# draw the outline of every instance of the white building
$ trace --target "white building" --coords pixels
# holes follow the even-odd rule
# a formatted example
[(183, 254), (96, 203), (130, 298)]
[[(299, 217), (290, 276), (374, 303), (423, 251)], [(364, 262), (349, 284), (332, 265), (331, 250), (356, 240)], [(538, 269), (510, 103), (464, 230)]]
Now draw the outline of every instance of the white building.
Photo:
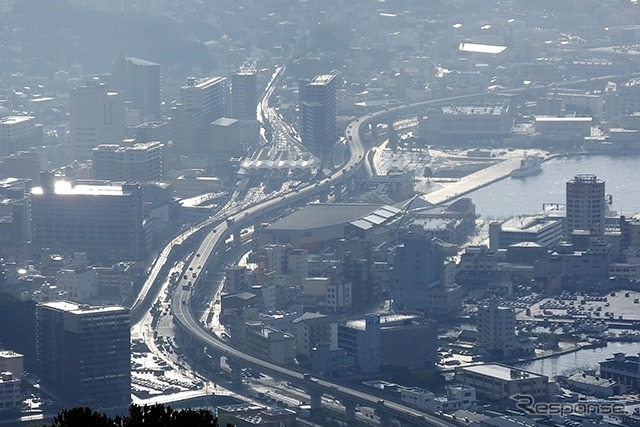
[(245, 347), (247, 352), (261, 359), (280, 364), (293, 363), (295, 355), (295, 341), (292, 335), (263, 324), (260, 322), (247, 322), (247, 327), (245, 341)]
[(459, 367), (455, 368), (455, 378), (456, 382), (472, 387), (476, 389), (479, 397), (489, 400), (498, 401), (509, 399), (513, 396), (519, 394), (526, 394), (532, 396), (536, 401), (544, 401), (548, 398), (549, 388), (549, 384), (548, 377), (539, 374), (500, 364), (480, 364), (476, 365)]
[(478, 340), (477, 344), (479, 352), (494, 355), (498, 357), (508, 357), (518, 350), (518, 342), (516, 334), (516, 327), (515, 322), (516, 318), (514, 310), (511, 308), (499, 306), (497, 300), (491, 299), (488, 303), (478, 308)]
[(87, 266), (86, 253), (76, 253), (74, 256), (74, 269), (63, 269), (58, 272), (57, 281), (57, 285), (60, 290), (67, 292), (69, 300), (82, 303), (87, 303), (97, 295), (97, 289), (98, 277), (96, 272)]
[(624, 394), (627, 392), (627, 386), (616, 382), (609, 378), (605, 378), (581, 373), (577, 373), (566, 379), (568, 388), (591, 396), (602, 397), (607, 397)]
[(0, 372), (9, 372), (13, 374), (13, 377), (20, 381), (22, 379), (24, 371), (23, 366), (23, 355), (14, 351), (10, 350), (0, 350)]
[(461, 385), (447, 386), (447, 397), (437, 397), (431, 392), (417, 387), (405, 388), (400, 389), (401, 401), (406, 404), (422, 410), (431, 412), (438, 411), (446, 411), (466, 410), (473, 409), (477, 402), (476, 395), (476, 390), (472, 387)]
[(33, 146), (38, 145), (37, 131), (35, 117), (29, 116), (7, 116), (0, 118), (0, 156), (5, 156), (22, 150), (26, 150)]
[(20, 385), (21, 381), (14, 376), (11, 372), (0, 372), (0, 411), (18, 408), (20, 407), (22, 402), (20, 390)]
[(535, 129), (542, 137), (557, 140), (580, 139), (591, 135), (591, 127), (594, 120), (590, 117), (561, 117), (539, 116), (535, 118)]

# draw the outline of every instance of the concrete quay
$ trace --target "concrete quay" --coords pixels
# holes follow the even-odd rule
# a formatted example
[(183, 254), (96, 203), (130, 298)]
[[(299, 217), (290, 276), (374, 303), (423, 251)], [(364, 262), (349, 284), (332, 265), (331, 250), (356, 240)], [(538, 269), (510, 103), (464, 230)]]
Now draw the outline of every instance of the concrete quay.
[[(495, 164), (451, 182), (439, 183), (442, 187), (419, 197), (433, 205), (439, 205), (450, 201), (475, 190), (507, 177), (516, 169), (520, 166), (520, 163), (525, 154), (524, 149), (508, 153), (511, 155)], [(529, 150), (526, 154), (534, 154), (543, 155), (547, 153), (533, 152)], [(545, 156), (545, 160), (549, 158)]]

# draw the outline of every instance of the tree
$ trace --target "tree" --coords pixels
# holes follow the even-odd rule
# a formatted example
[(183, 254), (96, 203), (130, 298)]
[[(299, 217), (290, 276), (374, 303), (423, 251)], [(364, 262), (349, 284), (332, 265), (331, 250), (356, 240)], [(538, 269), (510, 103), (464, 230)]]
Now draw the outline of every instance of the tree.
[(78, 407), (70, 409), (65, 409), (54, 417), (50, 426), (53, 427), (89, 426), (102, 427), (110, 427), (115, 426), (114, 420), (111, 419), (103, 413), (101, 414), (88, 407)]
[[(49, 426), (54, 427), (141, 427), (149, 426), (178, 427), (219, 427), (218, 420), (211, 411), (204, 409), (195, 410), (190, 408), (179, 410), (175, 410), (169, 406), (162, 405), (142, 406), (132, 404), (129, 408), (128, 415), (111, 418), (88, 407), (81, 407), (65, 410), (56, 415)], [(231, 423), (226, 427), (234, 427)]]

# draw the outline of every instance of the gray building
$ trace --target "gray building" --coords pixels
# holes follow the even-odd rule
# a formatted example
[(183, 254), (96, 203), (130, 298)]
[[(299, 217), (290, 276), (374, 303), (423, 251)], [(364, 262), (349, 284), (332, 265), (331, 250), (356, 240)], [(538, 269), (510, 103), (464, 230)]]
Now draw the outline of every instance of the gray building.
[(66, 406), (91, 406), (95, 408), (102, 408), (118, 406), (127, 406), (131, 400), (130, 331), (130, 316), (129, 309), (117, 306), (93, 307), (62, 301), (43, 303), (37, 306), (37, 351), (42, 374), (41, 378), (44, 385)]
[(301, 81), (299, 85), (300, 134), (303, 143), (311, 147), (322, 150), (332, 146), (336, 142), (338, 138), (336, 115), (336, 93), (337, 75), (326, 74), (317, 76), (310, 81)]
[(605, 197), (605, 182), (594, 175), (590, 174), (581, 174), (566, 183), (566, 227), (569, 235), (579, 230), (588, 232), (593, 236), (603, 236), (605, 227), (606, 200)]
[(257, 116), (257, 106), (258, 102), (257, 93), (257, 74), (255, 70), (241, 70), (231, 75), (231, 100), (230, 117), (240, 120), (256, 120)]
[(110, 143), (119, 143), (126, 137), (125, 104), (122, 93), (108, 90), (105, 84), (101, 83), (97, 78), (83, 85), (74, 87), (71, 91), (69, 96), (70, 116), (70, 139), (72, 152), (71, 157), (76, 160), (86, 160), (91, 158), (92, 149), (101, 144)]
[(114, 73), (116, 88), (123, 92), (125, 99), (131, 103), (132, 108), (139, 111), (139, 123), (155, 120), (159, 120), (161, 117), (160, 105), (161, 107), (161, 66), (156, 63), (142, 59), (133, 57), (124, 57), (115, 62), (114, 67)]
[(79, 184), (58, 180), (50, 174), (43, 174), (42, 187), (34, 187), (31, 191), (31, 217), (34, 249), (47, 248), (64, 253), (86, 252), (89, 259), (95, 261), (143, 260), (146, 250), (143, 223), (143, 208), (142, 189), (136, 184), (109, 185)]
[(429, 290), (440, 284), (443, 261), (438, 242), (430, 233), (410, 233), (404, 237), (404, 242), (397, 246), (390, 282), (391, 291), (395, 304), (410, 309), (428, 311), (430, 302)]

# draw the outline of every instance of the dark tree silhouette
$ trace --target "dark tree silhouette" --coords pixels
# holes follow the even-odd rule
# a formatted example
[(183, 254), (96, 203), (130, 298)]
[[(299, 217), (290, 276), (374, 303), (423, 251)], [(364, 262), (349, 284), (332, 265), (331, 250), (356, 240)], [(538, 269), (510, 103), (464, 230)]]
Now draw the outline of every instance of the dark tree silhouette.
[(115, 426), (114, 420), (111, 419), (103, 413), (102, 414), (95, 411), (88, 407), (76, 407), (78, 408), (65, 409), (54, 417), (50, 426), (53, 427), (88, 426), (103, 427), (108, 427)]
[[(162, 405), (142, 406), (131, 404), (128, 414), (123, 417), (118, 416), (111, 418), (88, 407), (81, 407), (65, 410), (56, 415), (49, 426), (54, 427), (143, 427), (147, 426), (176, 427), (219, 427), (218, 420), (211, 411), (203, 409), (195, 410), (190, 408), (179, 410), (175, 410), (169, 406)], [(231, 423), (226, 427), (234, 427)]]

